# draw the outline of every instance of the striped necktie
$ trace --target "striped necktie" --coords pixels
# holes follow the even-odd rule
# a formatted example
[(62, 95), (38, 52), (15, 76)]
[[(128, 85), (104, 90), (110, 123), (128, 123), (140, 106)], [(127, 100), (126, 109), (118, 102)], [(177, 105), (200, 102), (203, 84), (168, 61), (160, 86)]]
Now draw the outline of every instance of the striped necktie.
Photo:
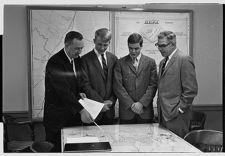
[(162, 66), (162, 68), (161, 75), (162, 75), (165, 69), (166, 64), (168, 60), (168, 56), (167, 56)]
[(107, 78), (107, 74), (108, 70), (106, 63), (106, 61), (104, 55), (105, 54), (101, 54), (102, 62), (103, 68), (103, 72), (105, 76), (105, 78)]

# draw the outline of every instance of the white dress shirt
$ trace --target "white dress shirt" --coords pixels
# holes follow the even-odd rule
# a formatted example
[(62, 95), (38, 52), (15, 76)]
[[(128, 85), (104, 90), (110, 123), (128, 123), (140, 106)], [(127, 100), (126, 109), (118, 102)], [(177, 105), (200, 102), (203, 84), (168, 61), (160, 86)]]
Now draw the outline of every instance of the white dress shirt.
[[(94, 47), (94, 51), (99, 61), (102, 68), (103, 68), (102, 59), (101, 53), (100, 55)], [(106, 51), (102, 54), (104, 54), (105, 62), (106, 60), (106, 64), (107, 66), (107, 62)]]
[(70, 63), (72, 62), (73, 64), (73, 70), (76, 77), (77, 75), (75, 67), (74, 59), (73, 58), (71, 59), (66, 52), (65, 48), (64, 47), (64, 51)]

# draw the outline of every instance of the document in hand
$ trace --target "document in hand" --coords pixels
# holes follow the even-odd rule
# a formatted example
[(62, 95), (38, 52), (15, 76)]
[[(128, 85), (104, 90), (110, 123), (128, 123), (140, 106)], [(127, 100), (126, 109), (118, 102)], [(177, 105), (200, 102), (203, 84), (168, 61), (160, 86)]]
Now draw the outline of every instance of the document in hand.
[(104, 105), (104, 104), (87, 98), (83, 98), (85, 99), (80, 99), (79, 102), (90, 114), (92, 117), (94, 121), (96, 117), (97, 117)]

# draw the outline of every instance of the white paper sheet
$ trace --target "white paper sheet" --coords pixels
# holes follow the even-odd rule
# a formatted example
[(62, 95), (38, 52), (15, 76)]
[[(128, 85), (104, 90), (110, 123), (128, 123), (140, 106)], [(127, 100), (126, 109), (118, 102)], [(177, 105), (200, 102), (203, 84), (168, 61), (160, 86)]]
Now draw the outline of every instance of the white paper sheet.
[(82, 99), (79, 100), (79, 103), (89, 112), (93, 119), (94, 121), (96, 117), (97, 117), (104, 105), (104, 104), (87, 98), (84, 98), (84, 100)]

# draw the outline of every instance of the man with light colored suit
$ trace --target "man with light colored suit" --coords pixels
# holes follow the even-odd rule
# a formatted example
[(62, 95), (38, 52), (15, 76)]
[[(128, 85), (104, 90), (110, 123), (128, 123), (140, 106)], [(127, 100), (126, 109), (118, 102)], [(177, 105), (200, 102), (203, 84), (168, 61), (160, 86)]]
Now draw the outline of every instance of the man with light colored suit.
[(154, 117), (153, 106), (153, 99), (155, 95), (157, 88), (157, 70), (155, 60), (140, 53), (143, 46), (143, 39), (141, 35), (137, 33), (132, 33), (128, 38), (128, 42), (129, 54), (118, 61), (114, 69), (114, 82), (113, 86), (115, 94), (119, 100), (119, 113), (120, 123), (123, 124), (148, 123), (152, 122)]
[(112, 82), (113, 72), (114, 66), (117, 60), (117, 57), (111, 53), (106, 50), (109, 46), (111, 38), (111, 32), (106, 28), (101, 28), (96, 31), (94, 40), (95, 48), (81, 58), (83, 68), (86, 74), (86, 78), (84, 90), (88, 98), (92, 99), (96, 101), (101, 102), (105, 104), (99, 115), (97, 116), (96, 121), (99, 124), (112, 124), (114, 120), (115, 112), (114, 105), (115, 107), (116, 98), (113, 92), (112, 86)]
[(191, 114), (191, 107), (195, 96), (197, 95), (198, 87), (196, 78), (195, 67), (194, 63), (191, 57), (185, 54), (179, 50), (176, 46), (176, 36), (173, 32), (169, 31), (162, 31), (158, 36), (158, 42), (155, 44), (158, 48), (161, 54), (164, 58), (160, 63), (159, 68), (158, 91), (158, 97), (157, 101), (159, 122), (161, 125), (167, 128), (182, 138), (189, 131), (189, 127)]

